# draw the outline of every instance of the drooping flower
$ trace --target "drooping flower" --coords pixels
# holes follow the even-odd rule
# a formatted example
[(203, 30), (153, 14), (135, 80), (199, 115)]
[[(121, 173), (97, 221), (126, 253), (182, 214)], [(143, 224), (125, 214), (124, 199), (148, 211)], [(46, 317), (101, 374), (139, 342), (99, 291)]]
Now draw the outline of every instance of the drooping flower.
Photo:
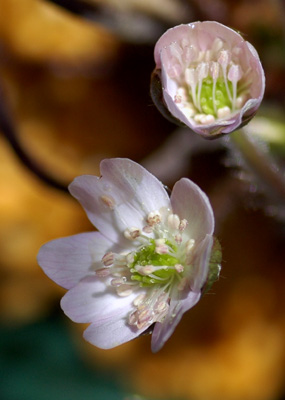
[[(219, 23), (211, 21), (180, 25), (170, 29), (163, 34), (156, 44), (154, 52), (156, 67), (152, 77), (151, 91), (154, 102), (164, 114), (162, 107), (173, 117), (186, 125), (197, 133), (209, 139), (232, 132), (248, 122), (255, 114), (262, 100), (265, 87), (265, 77), (258, 55), (255, 49), (249, 42), (245, 41), (239, 33)], [(158, 98), (162, 90), (162, 99)]]
[(200, 298), (201, 293), (219, 272), (219, 257), (213, 246), (214, 217), (208, 198), (197, 185), (184, 177), (175, 184), (170, 198), (161, 182), (141, 166), (128, 159), (108, 159), (101, 162), (101, 177), (87, 175), (76, 178), (69, 186), (70, 192), (83, 206), (90, 220), (98, 230), (55, 240), (43, 245), (38, 254), (38, 262), (46, 274), (57, 283), (68, 290), (61, 302), (62, 309), (73, 321), (91, 324), (84, 333), (85, 339), (100, 348), (111, 348), (128, 341), (138, 336), (154, 324), (152, 339), (152, 349), (157, 352), (173, 332), (183, 313), (195, 305)]

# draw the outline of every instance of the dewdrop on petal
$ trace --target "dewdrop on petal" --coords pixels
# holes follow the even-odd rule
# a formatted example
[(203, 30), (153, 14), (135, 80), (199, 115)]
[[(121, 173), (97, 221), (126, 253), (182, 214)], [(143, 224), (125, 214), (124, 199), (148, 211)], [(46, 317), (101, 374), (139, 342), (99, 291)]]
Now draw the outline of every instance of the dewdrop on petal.
[(253, 46), (242, 38), (239, 33), (217, 22), (207, 21), (180, 25), (166, 31), (161, 37), (156, 44), (154, 52), (156, 67), (152, 75), (151, 88), (151, 94), (154, 102), (164, 116), (188, 127), (209, 140), (231, 132), (246, 124), (255, 114), (262, 100), (265, 87), (265, 79), (263, 69), (257, 53)]

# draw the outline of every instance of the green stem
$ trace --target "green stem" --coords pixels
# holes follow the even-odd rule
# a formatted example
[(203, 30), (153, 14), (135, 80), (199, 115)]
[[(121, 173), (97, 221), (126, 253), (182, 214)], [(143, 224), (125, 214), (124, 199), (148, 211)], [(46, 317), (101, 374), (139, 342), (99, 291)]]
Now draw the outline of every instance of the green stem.
[(234, 144), (242, 154), (245, 160), (254, 171), (261, 180), (266, 186), (270, 188), (272, 194), (274, 194), (283, 199), (285, 199), (285, 178), (283, 174), (272, 159), (261, 147), (255, 137), (250, 136), (246, 133), (245, 129), (241, 129), (237, 131), (230, 134), (230, 138)]

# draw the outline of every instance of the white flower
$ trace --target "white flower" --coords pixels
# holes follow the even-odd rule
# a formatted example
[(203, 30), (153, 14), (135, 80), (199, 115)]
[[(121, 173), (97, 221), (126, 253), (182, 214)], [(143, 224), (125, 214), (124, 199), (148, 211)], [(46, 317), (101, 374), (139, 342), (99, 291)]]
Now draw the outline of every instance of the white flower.
[[(197, 133), (209, 139), (232, 132), (248, 122), (255, 114), (260, 105), (264, 94), (265, 84), (264, 72), (257, 53), (253, 46), (242, 38), (239, 33), (217, 22), (210, 21), (180, 25), (166, 31), (156, 43), (154, 53), (156, 68), (153, 74), (151, 89), (153, 100), (160, 110), (165, 114), (165, 106), (168, 113), (183, 123)], [(162, 102), (160, 96), (160, 87), (162, 91)]]
[(80, 201), (90, 220), (99, 231), (84, 233), (51, 241), (42, 247), (38, 256), (38, 262), (49, 277), (68, 290), (61, 302), (62, 309), (74, 322), (92, 323), (84, 333), (85, 339), (98, 347), (106, 349), (117, 346), (138, 336), (154, 324), (152, 339), (152, 351), (158, 351), (170, 336), (184, 313), (197, 303), (210, 275), (209, 266), (213, 242), (214, 219), (212, 209), (206, 195), (191, 180), (183, 178), (175, 184), (170, 199), (161, 182), (138, 164), (127, 159), (108, 159), (101, 162), (101, 177), (83, 176), (76, 178), (69, 187), (71, 194)]

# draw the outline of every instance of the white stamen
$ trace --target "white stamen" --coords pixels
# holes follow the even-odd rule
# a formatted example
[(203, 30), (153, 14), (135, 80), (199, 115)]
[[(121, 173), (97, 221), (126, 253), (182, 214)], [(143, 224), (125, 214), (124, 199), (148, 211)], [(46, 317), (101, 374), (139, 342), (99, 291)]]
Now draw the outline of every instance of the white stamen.
[(101, 200), (104, 204), (105, 205), (111, 210), (114, 210), (116, 204), (114, 199), (111, 196), (103, 195), (100, 198)]
[(147, 220), (148, 225), (153, 226), (159, 224), (161, 221), (161, 216), (159, 212), (157, 211), (153, 211), (155, 212), (150, 212), (148, 215), (146, 220)]
[(209, 64), (204, 62), (202, 62), (197, 66), (198, 80), (198, 85), (197, 104), (198, 108), (201, 112), (201, 92), (203, 81), (208, 75), (209, 68)]
[(213, 54), (217, 53), (220, 49), (221, 50), (224, 44), (222, 40), (220, 38), (216, 38), (213, 43), (212, 46), (212, 50)]
[(110, 252), (108, 252), (103, 256), (102, 261), (102, 263), (106, 266), (111, 266), (114, 262), (114, 253)]
[(212, 53), (212, 51), (210, 50), (206, 50), (205, 53), (204, 57), (204, 61), (208, 62), (211, 61)]
[(130, 240), (134, 240), (139, 237), (141, 233), (139, 229), (134, 227), (133, 227), (126, 229), (124, 232), (125, 239), (126, 238)]
[(193, 68), (187, 68), (185, 71), (185, 79), (186, 83), (190, 86), (191, 90), (191, 94), (194, 105), (197, 109), (196, 89), (197, 83), (197, 79), (198, 77), (195, 69)]
[(238, 109), (242, 108), (245, 103), (246, 100), (246, 96), (244, 95), (240, 95), (242, 96), (238, 96), (235, 103), (237, 109), (238, 107)]
[(229, 62), (229, 55), (228, 51), (224, 50), (223, 49), (220, 53), (220, 54), (217, 61), (218, 61), (218, 63), (223, 67), (221, 68), (226, 68)]
[(161, 244), (155, 247), (155, 252), (158, 254), (168, 254), (169, 250), (168, 246), (165, 244)]
[(167, 70), (167, 74), (168, 74), (170, 78), (175, 79), (179, 79), (180, 76), (182, 72), (182, 68), (181, 65), (177, 64), (173, 64), (173, 61), (168, 65)]
[(148, 309), (146, 309), (142, 311), (139, 314), (139, 323), (145, 322), (147, 321), (149, 322), (152, 318), (152, 312)]
[(232, 106), (234, 111), (236, 105), (237, 87), (237, 83), (241, 78), (242, 77), (242, 73), (241, 68), (237, 65), (233, 64), (230, 68), (228, 74), (228, 80), (232, 82), (233, 92)]
[(198, 123), (199, 125), (201, 122), (202, 119), (204, 119), (202, 118), (206, 116), (206, 114), (196, 114), (194, 117), (194, 121)]
[(138, 321), (138, 311), (136, 310), (130, 314), (128, 320), (129, 324), (132, 325), (136, 325)]
[(218, 63), (221, 65), (223, 74), (224, 81), (228, 97), (232, 103), (232, 97), (229, 89), (227, 77), (227, 67), (229, 63), (229, 52), (225, 50), (222, 50), (218, 58)]
[(167, 219), (168, 225), (170, 229), (177, 230), (179, 228), (180, 220), (179, 216), (176, 214), (170, 214)]
[(193, 248), (195, 244), (195, 240), (193, 239), (189, 239), (186, 244), (186, 254), (190, 252), (191, 252), (191, 251)]
[(122, 276), (124, 277), (119, 278), (115, 278), (111, 280), (111, 285), (115, 287), (118, 287), (123, 284), (126, 283), (127, 280), (126, 277)]
[(143, 303), (144, 300), (146, 296), (143, 292), (142, 294), (138, 295), (134, 300), (133, 303), (135, 307), (136, 305), (136, 307)]
[(185, 102), (189, 99), (187, 99), (187, 94), (185, 88), (181, 87), (180, 86), (177, 90), (176, 95), (181, 98), (181, 101)]
[(188, 224), (188, 221), (186, 219), (182, 219), (180, 222), (179, 227), (179, 231), (183, 232), (186, 228)]
[(231, 112), (230, 108), (227, 106), (220, 108), (217, 110), (217, 115), (219, 119), (221, 119), (229, 116)]
[(182, 103), (182, 97), (178, 95), (175, 95), (174, 97), (174, 101), (177, 105), (178, 104)]
[(212, 77), (215, 82), (218, 79), (219, 75), (219, 64), (220, 63), (212, 61), (214, 62), (211, 62), (210, 71)]
[(133, 289), (130, 285), (126, 284), (123, 284), (116, 288), (117, 294), (121, 297), (126, 297), (133, 293)]
[(143, 227), (142, 231), (145, 233), (149, 234), (153, 232), (153, 227), (149, 225), (147, 225)]
[(182, 235), (180, 234), (176, 234), (174, 237), (174, 239), (177, 244), (181, 244), (183, 240), (182, 237)]
[(165, 310), (169, 307), (168, 304), (164, 301), (159, 301), (158, 304), (156, 302), (154, 309), (155, 312), (160, 313), (164, 311), (167, 311)]
[(134, 255), (133, 253), (129, 253), (126, 257), (126, 260), (128, 264), (132, 264), (134, 261)]
[(179, 64), (183, 63), (182, 62), (181, 56), (182, 52), (182, 48), (180, 47), (178, 43), (171, 43), (169, 47), (169, 50), (172, 57), (178, 60)]
[(191, 48), (192, 47), (194, 46), (190, 45), (189, 40), (185, 37), (183, 37), (180, 44), (182, 49), (185, 49), (183, 48), (188, 47), (189, 44)]
[(187, 45), (183, 46), (182, 42), (181, 41), (181, 45), (183, 49), (182, 58), (185, 64), (188, 65), (194, 60), (195, 60), (197, 54), (197, 50), (194, 46), (190, 45), (191, 46)]
[(97, 269), (95, 272), (98, 277), (103, 277), (101, 278), (109, 276), (111, 274), (111, 270), (108, 268), (99, 268), (101, 269)]
[(174, 266), (176, 271), (179, 273), (183, 272), (184, 270), (184, 269), (183, 265), (179, 264), (177, 264)]
[(139, 330), (147, 328), (151, 323), (151, 320), (145, 320), (147, 321), (139, 322), (139, 320), (136, 324), (136, 325)]
[(207, 125), (211, 124), (215, 122), (215, 117), (211, 114), (206, 114), (208, 115), (203, 115), (200, 120), (201, 124), (206, 125)]
[(192, 104), (189, 101), (185, 106), (183, 103), (182, 107), (182, 111), (187, 118), (192, 118), (195, 114), (196, 113), (195, 109), (194, 109)]
[(215, 114), (217, 113), (216, 100), (216, 86), (217, 80), (219, 76), (219, 64), (216, 62), (212, 62), (211, 65), (210, 72), (211, 70), (211, 75), (213, 79), (212, 97), (212, 100)]
[(138, 272), (142, 275), (146, 276), (154, 272), (155, 270), (155, 268), (151, 265), (142, 266), (140, 265), (136, 265), (135, 268), (136, 271)]

